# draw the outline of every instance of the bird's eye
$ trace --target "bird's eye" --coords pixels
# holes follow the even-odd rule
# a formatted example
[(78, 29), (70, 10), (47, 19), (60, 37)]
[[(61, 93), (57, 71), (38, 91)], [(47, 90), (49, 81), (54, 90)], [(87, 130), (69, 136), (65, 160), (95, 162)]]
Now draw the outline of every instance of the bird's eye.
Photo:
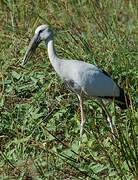
[(39, 32), (39, 34), (43, 32), (44, 30), (45, 29), (41, 29)]

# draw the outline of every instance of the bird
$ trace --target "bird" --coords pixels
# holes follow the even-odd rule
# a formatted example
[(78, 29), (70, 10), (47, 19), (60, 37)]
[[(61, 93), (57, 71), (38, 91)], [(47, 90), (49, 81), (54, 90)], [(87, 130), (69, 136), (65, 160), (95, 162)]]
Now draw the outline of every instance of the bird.
[[(90, 98), (94, 98), (99, 99), (106, 112), (106, 108), (102, 101), (102, 99), (114, 99), (118, 106), (122, 109), (126, 109), (128, 108), (130, 103), (129, 98), (129, 97), (124, 91), (111, 77), (107, 72), (99, 68), (95, 65), (85, 62), (81, 60), (76, 60), (60, 58), (57, 55), (54, 44), (54, 37), (52, 27), (51, 29), (49, 25), (45, 24), (44, 24), (39, 26), (36, 29), (33, 37), (29, 44), (25, 54), (23, 58), (23, 60), (22, 64), (25, 65), (36, 49), (41, 42), (44, 41), (48, 51), (48, 56), (53, 67), (56, 72), (62, 80), (68, 87), (70, 90), (74, 92), (77, 96), (79, 101), (81, 118), (80, 127), (80, 136), (82, 136), (84, 123), (85, 123), (85, 118), (83, 108), (83, 102), (85, 98), (85, 97)], [(112, 122), (110, 116), (108, 120), (112, 131), (113, 132)]]

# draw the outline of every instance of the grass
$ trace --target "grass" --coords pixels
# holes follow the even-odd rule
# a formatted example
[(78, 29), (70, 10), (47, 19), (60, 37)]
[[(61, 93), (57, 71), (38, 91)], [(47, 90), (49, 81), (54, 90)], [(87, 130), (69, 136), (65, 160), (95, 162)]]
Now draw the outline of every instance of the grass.
[[(137, 179), (138, 175), (138, 145), (137, 141), (138, 129), (137, 123), (138, 121), (138, 60), (138, 40), (137, 36), (138, 28), (138, 8), (136, 0), (92, 1), (51, 1), (12, 1), (0, 1), (0, 103), (0, 178), (3, 179), (104, 179)], [(89, 100), (85, 102), (85, 113), (87, 116), (83, 137), (81, 145), (79, 145), (79, 124), (80, 115), (77, 98), (67, 90), (62, 81), (60, 81), (53, 69), (48, 59), (47, 52), (44, 44), (40, 45), (36, 53), (24, 68), (21, 64), (26, 48), (30, 39), (33, 35), (35, 29), (38, 25), (46, 23), (50, 24), (53, 28), (55, 33), (55, 44), (59, 56), (74, 59), (82, 59), (87, 62), (93, 63), (109, 72), (115, 81), (128, 92), (131, 100), (131, 106), (126, 110), (122, 111), (114, 107), (113, 102), (107, 103), (107, 108), (116, 126), (115, 141), (113, 139), (105, 116), (95, 101)]]

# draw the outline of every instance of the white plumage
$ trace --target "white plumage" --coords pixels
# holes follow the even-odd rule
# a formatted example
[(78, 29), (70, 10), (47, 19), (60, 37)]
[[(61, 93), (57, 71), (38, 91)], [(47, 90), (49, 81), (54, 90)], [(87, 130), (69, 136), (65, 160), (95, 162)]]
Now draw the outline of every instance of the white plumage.
[[(108, 76), (104, 74), (102, 70), (91, 64), (86, 63), (82, 61), (72, 60), (59, 60), (60, 62), (59, 66), (58, 71), (55, 69), (59, 75), (62, 79), (69, 83), (69, 85), (77, 92), (75, 93), (80, 93), (81, 91), (88, 96), (97, 97), (119, 97), (120, 94), (119, 89), (119, 88), (113, 80)], [(74, 85), (75, 83), (75, 87)]]
[(80, 134), (82, 135), (82, 131), (84, 122), (85, 122), (82, 105), (83, 105), (83, 101), (82, 100), (83, 96), (94, 97), (110, 98), (114, 99), (113, 98), (118, 100), (118, 105), (123, 109), (127, 108), (127, 105), (129, 105), (129, 100), (127, 96), (125, 96), (124, 92), (112, 79), (106, 72), (100, 69), (94, 65), (77, 60), (73, 60), (61, 59), (57, 57), (56, 52), (54, 46), (53, 37), (53, 33), (51, 29), (50, 29), (48, 25), (41, 25), (36, 29), (35, 34), (30, 43), (23, 60), (23, 64), (25, 64), (31, 55), (34, 50), (36, 49), (40, 42), (44, 40), (47, 46), (48, 50), (48, 55), (52, 65), (57, 73), (64, 82), (68, 85), (70, 89), (76, 93), (78, 97), (80, 102), (81, 116), (81, 130)]

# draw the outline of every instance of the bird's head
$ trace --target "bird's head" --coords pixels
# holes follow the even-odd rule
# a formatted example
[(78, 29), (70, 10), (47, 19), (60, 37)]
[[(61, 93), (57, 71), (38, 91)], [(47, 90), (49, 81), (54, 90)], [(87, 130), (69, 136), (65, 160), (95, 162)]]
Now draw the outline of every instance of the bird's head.
[(52, 35), (52, 31), (49, 26), (45, 24), (46, 25), (41, 25), (36, 28), (35, 32), (35, 36), (37, 36), (38, 37), (40, 41), (45, 40), (47, 40), (49, 37), (50, 36)]
[(36, 49), (40, 43), (40, 42), (44, 40), (45, 41), (46, 41), (50, 38), (52, 34), (52, 30), (50, 29), (48, 25), (40, 25), (40, 27), (39, 25), (35, 31), (35, 33), (31, 41), (30, 42), (24, 57), (23, 60), (23, 65), (26, 64), (27, 60), (29, 59), (33, 52), (35, 52)]

